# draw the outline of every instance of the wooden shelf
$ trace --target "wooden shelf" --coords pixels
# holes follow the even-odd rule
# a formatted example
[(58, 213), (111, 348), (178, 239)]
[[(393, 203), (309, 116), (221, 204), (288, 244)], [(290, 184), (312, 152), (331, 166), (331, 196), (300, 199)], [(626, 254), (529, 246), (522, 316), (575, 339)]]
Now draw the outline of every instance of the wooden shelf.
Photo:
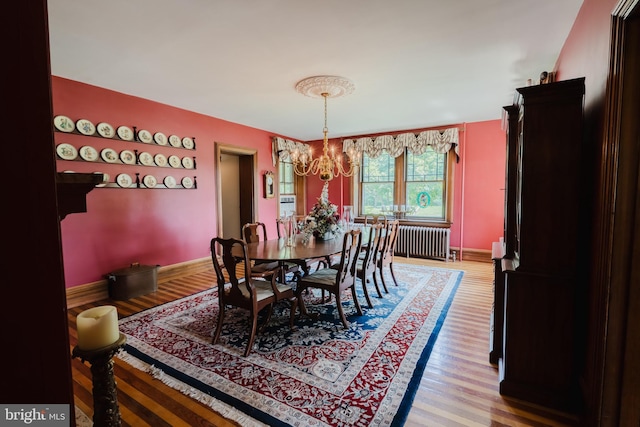
[(102, 183), (103, 179), (103, 174), (95, 173), (57, 173), (56, 183), (57, 185), (58, 211), (60, 220), (64, 219), (70, 213), (87, 212), (86, 200), (86, 196), (90, 191), (94, 189), (96, 185)]

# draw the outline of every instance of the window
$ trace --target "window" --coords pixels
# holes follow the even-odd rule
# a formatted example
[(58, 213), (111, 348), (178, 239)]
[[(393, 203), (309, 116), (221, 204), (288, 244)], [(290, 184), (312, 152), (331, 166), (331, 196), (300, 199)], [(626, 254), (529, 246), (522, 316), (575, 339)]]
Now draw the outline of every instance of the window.
[(395, 159), (387, 153), (383, 153), (376, 158), (372, 158), (365, 154), (363, 156), (361, 170), (361, 178), (362, 200), (360, 212), (364, 215), (372, 215), (381, 214), (384, 207), (394, 204), (395, 163)]
[(295, 178), (294, 174), (293, 165), (290, 161), (279, 160), (279, 195), (295, 195)]
[(416, 155), (408, 151), (405, 155), (406, 162), (405, 187), (405, 203), (407, 212), (406, 217), (430, 218), (441, 220), (445, 218), (446, 160), (447, 154), (437, 153), (429, 147), (423, 154)]
[(374, 158), (363, 152), (360, 180), (356, 184), (359, 195), (359, 215), (391, 214), (402, 210), (401, 218), (424, 223), (434, 223), (451, 222), (453, 170), (455, 159), (454, 153), (438, 153), (428, 146), (423, 154), (415, 154), (406, 148), (402, 154), (395, 158), (385, 151)]

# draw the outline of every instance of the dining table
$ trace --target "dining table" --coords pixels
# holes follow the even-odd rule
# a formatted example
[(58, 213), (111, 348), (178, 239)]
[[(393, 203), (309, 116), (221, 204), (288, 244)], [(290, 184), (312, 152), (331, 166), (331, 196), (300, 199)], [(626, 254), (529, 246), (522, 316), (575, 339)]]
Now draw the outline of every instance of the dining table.
[[(338, 234), (334, 239), (324, 240), (311, 238), (306, 242), (303, 234), (296, 234), (293, 245), (287, 245), (285, 238), (264, 240), (247, 244), (247, 254), (249, 259), (253, 261), (264, 261), (291, 262), (320, 257), (331, 256), (341, 252), (343, 244), (343, 234)], [(236, 255), (241, 255), (239, 250)]]
[[(342, 252), (344, 240), (344, 233), (339, 233), (332, 239), (305, 238), (305, 234), (296, 234), (292, 244), (287, 245), (285, 238), (271, 239), (255, 242), (247, 243), (247, 256), (251, 261), (270, 262), (276, 261), (283, 266), (288, 262), (302, 261), (308, 259), (330, 257)], [(362, 242), (366, 241), (370, 227), (358, 227), (362, 234)], [(309, 316), (303, 301), (299, 301), (302, 314)], [(234, 247), (232, 254), (241, 257), (242, 253), (241, 249)], [(281, 277), (279, 281), (284, 282), (284, 277)], [(284, 271), (284, 267), (279, 270)]]
[[(272, 261), (276, 261), (281, 263), (288, 262), (292, 262), (315, 258), (321, 258), (338, 254), (342, 251), (344, 233), (339, 233), (332, 239), (307, 238), (303, 233), (297, 233), (292, 245), (287, 245), (285, 238), (269, 239), (251, 243), (247, 243), (247, 255), (250, 260), (263, 262)], [(362, 232), (362, 244), (364, 245), (367, 240), (371, 227), (363, 226), (365, 227), (356, 227)], [(234, 255), (238, 256), (242, 256), (240, 248), (234, 248)]]

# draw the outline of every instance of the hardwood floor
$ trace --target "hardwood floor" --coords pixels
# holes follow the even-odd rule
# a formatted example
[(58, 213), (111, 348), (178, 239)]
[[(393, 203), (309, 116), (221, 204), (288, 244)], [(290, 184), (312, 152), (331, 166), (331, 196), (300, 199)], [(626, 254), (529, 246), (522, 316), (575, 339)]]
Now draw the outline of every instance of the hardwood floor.
[[(492, 264), (466, 261), (452, 263), (396, 257), (396, 265), (404, 262), (464, 270), (464, 275), (429, 360), (405, 426), (577, 426), (577, 421), (569, 415), (501, 396), (498, 391), (498, 371), (489, 361), (489, 320), (492, 301)], [(202, 404), (167, 386), (115, 357), (114, 366), (123, 426), (234, 426), (238, 424), (225, 419)], [(89, 308), (100, 305), (115, 305), (121, 318), (211, 287), (215, 281), (212, 267), (209, 271), (172, 280), (159, 285), (157, 292), (126, 301), (103, 300), (69, 309), (69, 319), (71, 350), (77, 343), (75, 321), (77, 314)], [(74, 358), (72, 362), (75, 399), (76, 405), (91, 418), (93, 414), (90, 367)]]

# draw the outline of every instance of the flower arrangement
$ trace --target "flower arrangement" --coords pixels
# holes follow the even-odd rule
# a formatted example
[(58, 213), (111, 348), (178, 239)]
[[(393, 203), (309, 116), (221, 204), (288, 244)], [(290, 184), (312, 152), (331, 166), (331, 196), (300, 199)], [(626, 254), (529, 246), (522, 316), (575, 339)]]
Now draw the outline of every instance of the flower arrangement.
[(341, 231), (340, 222), (337, 205), (330, 203), (328, 199), (328, 185), (325, 183), (320, 197), (318, 198), (311, 211), (307, 216), (301, 228), (301, 232), (305, 235), (305, 240), (308, 240), (311, 235), (322, 238), (329, 234), (333, 237)]

